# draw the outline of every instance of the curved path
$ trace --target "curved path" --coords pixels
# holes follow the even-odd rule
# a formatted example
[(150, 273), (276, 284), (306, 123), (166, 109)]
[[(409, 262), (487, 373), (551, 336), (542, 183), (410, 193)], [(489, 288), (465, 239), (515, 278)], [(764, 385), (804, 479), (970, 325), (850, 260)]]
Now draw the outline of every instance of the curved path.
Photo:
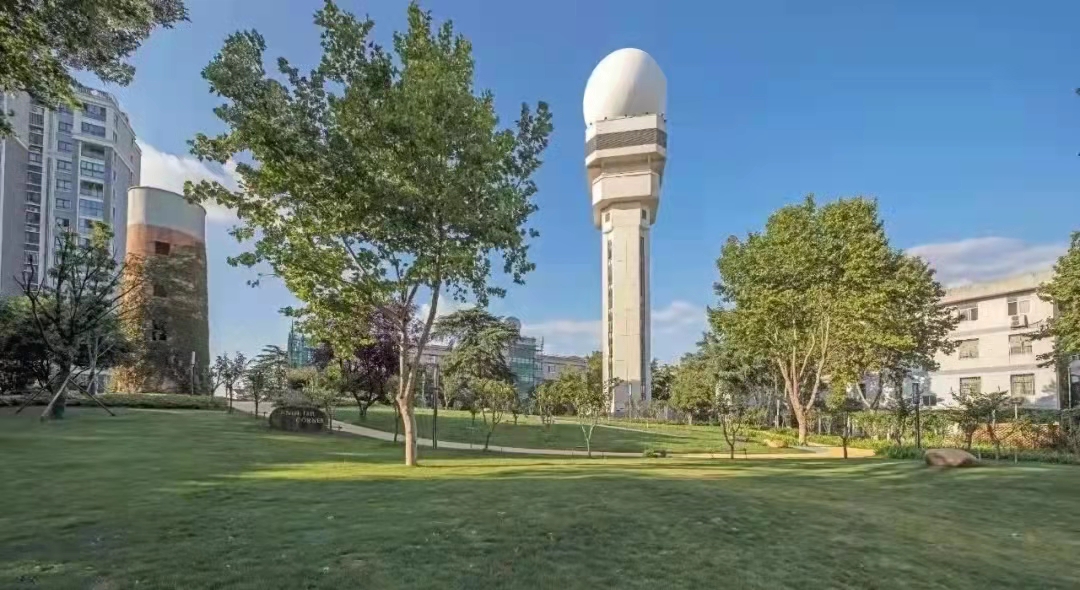
[[(757, 459), (797, 459), (842, 458), (842, 449), (838, 447), (809, 446), (800, 448), (810, 453), (772, 453), (741, 455), (736, 454), (736, 459), (752, 458)], [(586, 453), (580, 450), (523, 448), (492, 445), (487, 449), (491, 452), (509, 454), (584, 457)], [(331, 424), (334, 430), (356, 435), (391, 442), (395, 441), (393, 433), (387, 432), (340, 421), (334, 419)], [(479, 451), (484, 449), (482, 445), (439, 440), (438, 449), (446, 449)], [(728, 453), (675, 453), (668, 456), (676, 458), (704, 458), (729, 459)], [(594, 451), (593, 456), (601, 457), (642, 458), (642, 452), (624, 452)], [(255, 414), (255, 402), (245, 401), (233, 401), (233, 408), (249, 414)], [(849, 456), (853, 458), (873, 456), (873, 452), (863, 449), (849, 449)], [(268, 416), (273, 407), (272, 403), (262, 403), (259, 410), (258, 416)], [(417, 445), (431, 447), (433, 440), (426, 438), (417, 438)]]

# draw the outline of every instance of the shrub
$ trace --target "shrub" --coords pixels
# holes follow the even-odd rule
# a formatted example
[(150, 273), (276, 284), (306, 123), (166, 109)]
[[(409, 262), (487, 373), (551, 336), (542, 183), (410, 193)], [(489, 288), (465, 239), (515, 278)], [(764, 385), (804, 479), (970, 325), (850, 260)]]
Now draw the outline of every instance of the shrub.
[(647, 458), (663, 458), (667, 457), (668, 453), (667, 449), (653, 449), (649, 448), (651, 449), (647, 449), (643, 452), (643, 456)]
[[(206, 396), (196, 396), (181, 394), (115, 394), (103, 394), (99, 398), (106, 406), (113, 407), (172, 409), (219, 410), (226, 408), (227, 404), (226, 399)], [(67, 406), (74, 406), (97, 407), (92, 401), (81, 395), (69, 395), (67, 399)], [(0, 406), (18, 406), (22, 404), (25, 398), (21, 396), (1, 396), (0, 401)], [(44, 394), (37, 397), (31, 405), (45, 406), (50, 398)]]
[[(1076, 465), (1080, 465), (1080, 456), (1066, 452), (1050, 450), (1017, 450), (1010, 449), (1002, 451), (999, 462), (1009, 462), (1016, 461)], [(922, 460), (924, 453), (924, 449), (918, 449), (911, 445), (890, 445), (877, 450), (876, 454), (887, 458), (907, 460), (911, 459)], [(975, 447), (970, 451), (984, 462), (995, 460), (994, 449), (986, 447)]]

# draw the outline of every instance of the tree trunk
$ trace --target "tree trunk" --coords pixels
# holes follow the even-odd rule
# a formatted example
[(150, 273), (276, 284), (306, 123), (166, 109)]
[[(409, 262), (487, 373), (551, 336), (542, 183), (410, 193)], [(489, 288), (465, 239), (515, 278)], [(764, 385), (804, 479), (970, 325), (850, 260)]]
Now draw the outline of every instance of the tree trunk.
[(798, 429), (798, 441), (800, 445), (806, 445), (808, 433), (807, 417), (805, 411), (800, 404), (793, 404), (793, 411), (796, 418)]
[(399, 413), (401, 417), (401, 424), (403, 429), (405, 450), (405, 466), (416, 466), (418, 457), (416, 441), (417, 437), (415, 416), (410, 397), (407, 396), (398, 398)]

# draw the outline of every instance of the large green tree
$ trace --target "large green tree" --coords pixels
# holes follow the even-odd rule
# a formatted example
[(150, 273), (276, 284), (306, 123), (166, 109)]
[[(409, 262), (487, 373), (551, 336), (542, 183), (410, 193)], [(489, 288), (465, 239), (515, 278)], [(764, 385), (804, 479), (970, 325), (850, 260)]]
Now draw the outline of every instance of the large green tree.
[[(1054, 267), (1054, 274), (1051, 280), (1040, 286), (1038, 293), (1040, 298), (1054, 304), (1055, 310), (1053, 317), (1047, 320), (1036, 335), (1039, 338), (1052, 338), (1054, 347), (1051, 352), (1041, 355), (1039, 360), (1045, 365), (1055, 367), (1058, 371), (1064, 387), (1070, 387), (1067, 367), (1076, 354), (1080, 354), (1080, 231), (1072, 233), (1068, 250), (1059, 258)], [(1078, 402), (1073, 400), (1074, 405)]]
[(866, 198), (843, 199), (819, 207), (811, 196), (802, 203), (785, 207), (771, 215), (763, 232), (750, 234), (745, 240), (730, 237), (717, 262), (720, 278), (715, 288), (722, 304), (710, 312), (710, 323), (744, 356), (768, 359), (776, 368), (783, 381), (785, 393), (798, 423), (800, 441), (805, 443), (809, 412), (819, 400), (825, 378), (832, 378), (834, 387), (844, 387), (857, 381), (868, 371), (905, 371), (914, 366), (930, 363), (937, 349), (948, 344), (945, 337), (952, 324), (945, 312), (936, 306), (942, 292), (926, 264), (909, 258), (889, 245), (875, 202)]
[[(0, 3), (0, 93), (24, 91), (51, 108), (64, 104), (75, 105), (74, 87), (78, 84), (71, 74), (72, 70), (90, 71), (103, 81), (126, 86), (133, 78), (136, 69), (126, 60), (158, 26), (168, 28), (188, 18), (183, 0), (6, 0)], [(0, 112), (0, 137), (12, 132), (5, 113)]]
[(191, 199), (217, 202), (235, 210), (241, 222), (232, 234), (241, 241), (254, 241), (254, 248), (230, 262), (247, 266), (267, 265), (305, 306), (298, 313), (322, 315), (363, 314), (372, 307), (390, 302), (405, 312), (397, 319), (404, 335), (415, 320), (411, 311), (426, 298), (426, 313), (415, 341), (403, 341), (399, 347), (400, 378), (395, 399), (405, 426), (405, 464), (417, 464), (414, 394), (420, 356), (428, 341), (443, 293), (484, 306), (490, 297), (504, 295), (505, 290), (490, 283), (494, 256), (510, 279), (519, 284), (533, 267), (527, 257), (528, 219), (535, 210), (533, 177), (552, 128), (550, 112), (543, 102), (533, 109), (523, 104), (514, 127), (501, 128), (490, 91), (476, 91), (472, 45), (447, 22), (436, 28), (430, 14), (410, 4), (407, 31), (396, 33), (389, 51), (369, 38), (374, 22), (355, 18), (328, 0), (314, 18), (321, 30), (322, 58), (306, 75), (281, 57), (274, 76), (264, 70), (265, 40), (256, 31), (236, 32), (202, 73), (212, 91), (227, 101), (214, 110), (227, 129), (215, 138), (200, 133), (192, 143), (194, 155), (223, 163), (243, 154), (238, 168), (242, 189), (233, 193), (219, 184), (204, 182), (186, 189)]
[(436, 321), (433, 332), (435, 337), (450, 342), (451, 349), (442, 362), (444, 382), (448, 393), (475, 399), (474, 384), (480, 380), (491, 380), (514, 384), (515, 377), (508, 363), (507, 354), (509, 347), (520, 338), (520, 331), (516, 324), (494, 315), (482, 308), (468, 308), (441, 317)]
[(706, 354), (698, 351), (684, 356), (673, 372), (670, 403), (673, 408), (685, 414), (689, 423), (696, 419), (708, 419), (713, 413), (717, 380), (715, 368)]

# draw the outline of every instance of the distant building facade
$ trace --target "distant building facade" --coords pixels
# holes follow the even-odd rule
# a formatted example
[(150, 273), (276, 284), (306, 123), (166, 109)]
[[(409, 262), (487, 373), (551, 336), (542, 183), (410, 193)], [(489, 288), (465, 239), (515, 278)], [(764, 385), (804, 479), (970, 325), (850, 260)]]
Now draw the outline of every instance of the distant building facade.
[(287, 342), (287, 354), (289, 366), (293, 368), (300, 368), (314, 365), (315, 345), (309, 337), (295, 330), (294, 324), (290, 329)]
[[(585, 357), (543, 354), (542, 349), (542, 342), (533, 337), (522, 337), (507, 350), (507, 361), (515, 377), (515, 384), (519, 397), (523, 399), (529, 396), (537, 386), (545, 381), (557, 379), (563, 372), (572, 370), (583, 371), (588, 367)], [(437, 367), (441, 366), (443, 359), (452, 351), (448, 345), (429, 343), (425, 348), (420, 361), (425, 370), (425, 383), (421, 387), (433, 387), (435, 382)]]
[(1004, 391), (1023, 402), (1023, 407), (1056, 409), (1069, 404), (1069, 385), (1062, 386), (1053, 367), (1039, 367), (1039, 355), (1052, 351), (1053, 343), (1050, 339), (1034, 340), (1031, 336), (1055, 314), (1054, 305), (1039, 298), (1036, 293), (1039, 285), (1051, 279), (1052, 271), (1026, 273), (990, 282), (967, 285), (948, 290), (942, 304), (955, 310), (960, 320), (950, 337), (958, 345), (952, 354), (937, 354), (939, 369), (922, 380), (912, 380), (917, 394), (922, 396), (923, 405), (930, 407), (952, 405), (958, 393)]
[(76, 111), (65, 107), (51, 111), (24, 93), (0, 94), (0, 106), (14, 127), (14, 134), (0, 141), (0, 295), (11, 295), (20, 292), (17, 277), (27, 277), (38, 283), (53, 261), (57, 232), (74, 230), (87, 239), (95, 222), (103, 222), (111, 226), (115, 234), (113, 245), (118, 262), (125, 256), (128, 189), (140, 182), (141, 153), (128, 118), (111, 94), (79, 85), (75, 94), (83, 106)]

